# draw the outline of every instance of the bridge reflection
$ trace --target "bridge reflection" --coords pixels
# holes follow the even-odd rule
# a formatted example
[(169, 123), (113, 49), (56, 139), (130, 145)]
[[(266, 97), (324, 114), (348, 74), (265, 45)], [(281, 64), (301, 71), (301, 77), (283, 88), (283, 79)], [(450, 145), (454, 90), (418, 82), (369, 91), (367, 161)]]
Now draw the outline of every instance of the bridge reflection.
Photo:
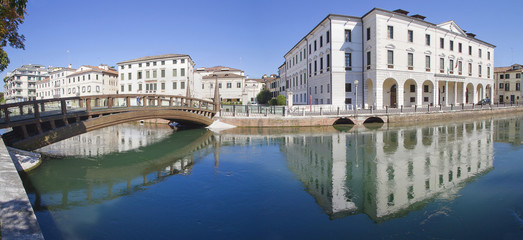
[(377, 222), (401, 216), (424, 205), (435, 198), (454, 198), (457, 192), (477, 176), (489, 172), (493, 167), (493, 121), (488, 119), (475, 122), (450, 124), (445, 126), (435, 126), (399, 128), (383, 126), (385, 129), (350, 128), (339, 131), (331, 127), (323, 129), (313, 128), (303, 131), (292, 129), (235, 129), (223, 132), (220, 137), (223, 141), (234, 142), (255, 141), (279, 144), (281, 151), (285, 154), (289, 168), (303, 184), (307, 192), (313, 196), (318, 204), (331, 219), (341, 218), (353, 214), (364, 213)]
[[(68, 208), (74, 206), (94, 204), (132, 194), (145, 189), (151, 185), (162, 181), (168, 177), (179, 174), (190, 174), (193, 167), (201, 157), (213, 153), (212, 145), (213, 141), (213, 136), (211, 132), (202, 129), (177, 132), (166, 139), (152, 144), (147, 141), (155, 141), (147, 131), (143, 132), (121, 126), (118, 130), (119, 140), (123, 139), (127, 141), (132, 138), (123, 137), (130, 133), (133, 137), (132, 144), (124, 144), (118, 151), (131, 147), (139, 146), (139, 142), (148, 142), (145, 147), (133, 151), (121, 152), (115, 152), (94, 158), (88, 157), (95, 155), (89, 144), (79, 144), (73, 145), (73, 154), (79, 153), (84, 154), (85, 158), (72, 158), (54, 159), (44, 162), (47, 166), (44, 171), (30, 172), (24, 181), (29, 195), (34, 197), (34, 207), (37, 211), (46, 208)], [(163, 134), (161, 130), (157, 137), (163, 138)], [(67, 141), (83, 141), (82, 135), (79, 139)], [(61, 148), (61, 144), (55, 148), (49, 147), (55, 150)]]

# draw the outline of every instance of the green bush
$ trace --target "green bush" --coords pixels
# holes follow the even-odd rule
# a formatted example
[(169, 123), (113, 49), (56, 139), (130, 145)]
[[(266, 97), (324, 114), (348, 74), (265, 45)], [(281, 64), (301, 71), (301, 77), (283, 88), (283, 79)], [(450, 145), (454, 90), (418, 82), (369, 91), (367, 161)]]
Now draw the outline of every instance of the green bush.
[(263, 89), (265, 90), (259, 91), (261, 92), (257, 94), (256, 98), (258, 103), (261, 104), (267, 104), (271, 98), (271, 94), (269, 90)]
[(269, 101), (269, 105), (277, 105), (277, 99), (273, 98)]
[(282, 95), (278, 95), (276, 99), (277, 103), (277, 105), (286, 105), (287, 103), (287, 102), (286, 98)]

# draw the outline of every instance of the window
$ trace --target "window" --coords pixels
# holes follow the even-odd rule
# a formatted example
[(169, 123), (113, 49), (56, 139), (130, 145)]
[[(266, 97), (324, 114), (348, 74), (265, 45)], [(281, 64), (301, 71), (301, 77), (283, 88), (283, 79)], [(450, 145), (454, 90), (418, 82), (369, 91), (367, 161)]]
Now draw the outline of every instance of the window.
[(394, 54), (393, 50), (388, 50), (387, 53), (387, 63), (389, 67), (392, 67), (394, 64)]
[[(124, 85), (121, 85), (121, 92), (124, 92)], [(68, 89), (68, 93), (72, 92), (70, 90), (72, 89)]]
[(321, 85), (320, 88), (320, 94), (324, 93), (323, 92), (323, 85)]
[(137, 75), (138, 80), (139, 79), (142, 79), (142, 73), (140, 70)]
[(352, 92), (351, 83), (346, 83), (345, 86), (345, 92)]
[(499, 87), (502, 91), (504, 87), (504, 83), (500, 83), (499, 86)]
[(521, 78), (521, 73), (516, 73), (516, 78), (519, 79)]
[(481, 65), (478, 65), (478, 74), (480, 78), (482, 74), (482, 69)]
[(185, 76), (185, 68), (181, 68), (180, 71), (181, 69), (180, 73), (180, 76)]
[(314, 51), (317, 51), (317, 40), (315, 40), (314, 43)]
[[(182, 65), (183, 64), (185, 63), (185, 59), (181, 59), (180, 61)], [(183, 89), (183, 88), (182, 87), (182, 89)]]
[(163, 68), (161, 71), (161, 77), (164, 78), (165, 78), (165, 71)]
[(142, 83), (138, 84), (138, 90), (141, 91), (142, 89), (142, 84), (140, 84)]
[(462, 61), (458, 61), (458, 74), (460, 74), (461, 76), (462, 72)]
[(369, 69), (371, 64), (371, 53), (369, 50), (366, 55), (367, 55), (367, 69)]
[(329, 72), (330, 66), (330, 54), (327, 54), (326, 61), (327, 72), (328, 70)]
[(161, 61), (161, 65), (165, 65), (165, 61)]
[(315, 59), (314, 64), (314, 75), (318, 74), (317, 73), (317, 62)]
[(320, 43), (320, 48), (323, 47), (323, 36), (320, 36), (320, 41), (319, 39)]
[(345, 53), (345, 69), (348, 70), (353, 70), (351, 69), (352, 65), (351, 53)]
[(323, 71), (323, 57), (321, 57), (320, 60), (320, 73), (324, 72)]
[(452, 40), (450, 40), (449, 45), (451, 51), (455, 50), (454, 49), (454, 41)]
[(185, 82), (183, 81), (181, 82), (179, 83), (181, 83), (180, 86), (181, 89), (185, 89)]
[(173, 64), (177, 64), (177, 60), (173, 60)]
[(431, 44), (430, 39), (430, 35), (428, 34), (425, 35), (426, 42), (426, 46), (430, 46), (430, 42)]
[(410, 97), (410, 103), (414, 103), (415, 101), (415, 97)]
[(408, 64), (409, 70), (412, 70), (413, 68), (413, 53), (408, 53)]
[(487, 55), (487, 59), (490, 60), (490, 52), (488, 50)]
[(469, 63), (468, 66), (468, 72), (469, 76), (472, 76), (472, 63)]
[(132, 85), (130, 83), (128, 86), (128, 91), (132, 91)]
[(161, 85), (161, 90), (165, 90), (165, 82), (162, 82)]
[(490, 78), (490, 67), (487, 67), (487, 78)]
[(369, 35), (371, 34), (370, 27), (366, 29), (366, 35), (367, 33), (366, 37), (367, 41), (370, 40), (371, 36)]
[[(128, 73), (128, 80), (131, 80), (132, 76), (132, 73)], [(74, 78), (73, 81), (74, 83)]]
[(516, 91), (520, 91), (521, 89), (520, 85), (522, 84), (518, 82), (516, 82)]
[(153, 62), (153, 66), (156, 66), (157, 64), (157, 62)]
[[(330, 41), (330, 31), (327, 31), (326, 34), (326, 43), (329, 43)], [(301, 51), (300, 53), (300, 62), (301, 60)]]
[(480, 59), (482, 56), (482, 49), (478, 49), (478, 55)]
[(310, 55), (312, 51), (311, 50), (311, 44), (309, 44), (309, 53)]
[(148, 61), (146, 64), (146, 67), (149, 67), (150, 65), (150, 63)]
[(237, 84), (237, 88), (241, 88), (241, 82), (238, 82)]
[(444, 39), (442, 38), (440, 38), (440, 48), (443, 49), (444, 47)]
[(472, 55), (472, 46), (469, 46), (469, 55)]
[(424, 85), (424, 92), (427, 93), (429, 92), (429, 85)]
[(430, 71), (430, 55), (426, 55), (426, 70), (429, 71)]
[(173, 69), (173, 77), (176, 77), (177, 75), (177, 69)]
[(227, 88), (232, 88), (232, 83), (229, 82), (226, 84)]
[(346, 98), (345, 100), (345, 104), (352, 104), (352, 99), (350, 98)]
[(393, 39), (394, 37), (394, 33), (393, 26), (387, 26), (387, 35), (389, 39)]
[(504, 75), (502, 74), (499, 75), (500, 79), (504, 79)]
[(141, 68), (142, 67), (142, 63), (139, 63), (138, 66), (139, 67)]
[(450, 74), (451, 73), (452, 74), (454, 70), (454, 60), (451, 59), (449, 63)]
[(219, 88), (222, 88), (222, 83), (219, 83)]
[(461, 53), (462, 53), (462, 43), (458, 43), (458, 52)]
[(410, 91), (411, 93), (415, 92), (415, 85), (411, 84), (410, 87)]
[(351, 30), (347, 30), (346, 28), (345, 33), (345, 42), (351, 42)]
[(177, 82), (173, 82), (173, 89), (177, 89)]
[(121, 80), (124, 80), (124, 74), (122, 73), (119, 75), (121, 76)]
[(509, 79), (510, 78), (510, 74), (505, 74), (505, 79)]
[(510, 91), (510, 83), (505, 83), (505, 91)]
[(408, 30), (408, 40), (409, 42), (413, 42), (413, 31), (412, 30)]

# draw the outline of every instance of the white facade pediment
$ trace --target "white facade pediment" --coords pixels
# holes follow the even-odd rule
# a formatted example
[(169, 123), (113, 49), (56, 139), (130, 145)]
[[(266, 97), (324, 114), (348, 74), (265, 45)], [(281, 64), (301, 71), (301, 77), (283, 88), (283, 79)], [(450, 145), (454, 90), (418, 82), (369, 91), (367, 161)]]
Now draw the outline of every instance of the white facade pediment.
[(432, 55), (432, 52), (429, 50), (428, 50), (423, 53), (426, 55)]
[(448, 58), (453, 60), (454, 58), (455, 60), (455, 56), (453, 55), (449, 55)]
[(455, 22), (451, 20), (437, 25), (439, 27), (454, 33), (456, 33), (459, 35), (463, 35), (461, 36), (467, 37), (466, 32), (455, 23)]
[(390, 49), (395, 49), (396, 48), (395, 45), (391, 44), (389, 44), (385, 46), (385, 48)]
[(439, 55), (439, 57), (444, 58), (446, 55), (442, 53), (442, 54)]
[(348, 47), (348, 46), (346, 47), (341, 49), (342, 51), (349, 52), (353, 52), (354, 50)]
[(406, 51), (409, 52), (415, 52), (415, 49), (411, 47), (412, 48), (407, 48)]
[(490, 67), (492, 65), (489, 63), (488, 62), (487, 67)]
[(474, 61), (471, 59), (469, 59), (468, 62), (471, 63)]

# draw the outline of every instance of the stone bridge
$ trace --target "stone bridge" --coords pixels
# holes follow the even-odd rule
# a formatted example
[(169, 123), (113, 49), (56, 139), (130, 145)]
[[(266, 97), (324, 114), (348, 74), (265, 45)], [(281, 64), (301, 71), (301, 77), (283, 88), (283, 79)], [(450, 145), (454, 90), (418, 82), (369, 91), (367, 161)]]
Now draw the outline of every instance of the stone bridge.
[(21, 149), (32, 150), (90, 131), (126, 122), (159, 118), (177, 122), (185, 125), (208, 126), (213, 122), (213, 118), (218, 111), (219, 105), (214, 102), (205, 100), (181, 96), (161, 95), (126, 94), (106, 95), (87, 96), (30, 101), (0, 105), (0, 129), (12, 127), (12, 131), (6, 133), (2, 136), (6, 145)]

